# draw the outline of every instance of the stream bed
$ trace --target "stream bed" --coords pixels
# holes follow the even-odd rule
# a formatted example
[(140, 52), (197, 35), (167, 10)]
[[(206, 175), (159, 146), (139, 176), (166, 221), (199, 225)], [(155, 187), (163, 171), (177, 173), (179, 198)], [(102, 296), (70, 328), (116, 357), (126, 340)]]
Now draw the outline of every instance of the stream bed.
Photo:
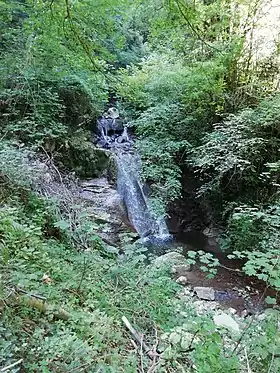
[[(159, 256), (168, 251), (181, 251), (186, 258), (189, 250), (202, 250), (206, 252), (212, 252), (214, 256), (218, 258), (221, 265), (217, 269), (217, 275), (213, 278), (209, 278), (207, 272), (202, 271), (199, 264), (193, 265), (187, 274), (186, 285), (192, 289), (197, 286), (210, 288), (214, 290), (215, 296), (215, 301), (219, 303), (221, 308), (232, 308), (243, 317), (260, 313), (267, 307), (264, 299), (268, 296), (275, 296), (275, 292), (267, 287), (265, 283), (253, 277), (246, 276), (241, 270), (244, 262), (237, 260), (229, 260), (225, 253), (221, 252), (219, 245), (209, 249), (209, 240), (202, 232), (198, 231), (180, 233), (172, 240), (164, 220), (160, 217), (154, 217), (149, 208), (149, 198), (145, 191), (145, 186), (141, 179), (140, 172), (141, 166), (139, 157), (133, 146), (133, 140), (129, 133), (127, 128), (121, 125), (116, 126), (116, 109), (111, 108), (99, 119), (98, 124), (99, 133), (97, 139), (97, 146), (109, 150), (116, 159), (118, 167), (117, 184), (117, 190), (126, 211), (126, 221), (130, 221), (132, 227), (136, 230), (144, 244), (148, 246), (148, 251), (155, 253)], [(110, 111), (115, 114), (110, 117)]]

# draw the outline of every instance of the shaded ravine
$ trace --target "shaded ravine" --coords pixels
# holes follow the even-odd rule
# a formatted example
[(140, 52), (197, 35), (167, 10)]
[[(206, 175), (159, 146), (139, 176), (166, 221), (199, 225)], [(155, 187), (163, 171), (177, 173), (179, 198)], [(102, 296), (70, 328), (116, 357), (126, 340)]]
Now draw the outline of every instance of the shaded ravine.
[[(99, 136), (97, 145), (110, 151), (116, 159), (118, 171), (117, 176), (117, 190), (125, 206), (128, 219), (139, 235), (143, 243), (150, 245), (154, 248), (161, 246), (165, 247), (164, 251), (168, 251), (180, 248), (187, 258), (187, 251), (200, 249), (207, 252), (213, 252), (219, 259), (222, 264), (225, 260), (225, 265), (218, 268), (217, 276), (213, 279), (209, 279), (206, 273), (201, 270), (198, 264), (194, 266), (188, 275), (188, 283), (191, 287), (198, 286), (212, 287), (215, 291), (215, 301), (220, 303), (221, 307), (226, 308), (232, 307), (240, 313), (245, 310), (249, 314), (259, 313), (266, 306), (264, 302), (264, 295), (274, 295), (274, 290), (266, 288), (266, 284), (256, 278), (248, 277), (238, 269), (242, 266), (233, 260), (228, 260), (217, 245), (214, 252), (210, 249), (207, 237), (201, 232), (189, 232), (187, 241), (180, 242), (179, 234), (178, 236), (179, 242), (175, 242), (169, 232), (164, 218), (159, 216), (155, 217), (149, 208), (148, 196), (144, 191), (144, 185), (141, 179), (141, 164), (139, 155), (135, 151), (133, 145), (133, 140), (129, 134), (126, 127), (121, 127), (115, 128), (115, 122), (111, 119), (104, 118), (98, 123)], [(201, 241), (201, 236), (204, 236), (202, 248), (196, 241)], [(157, 254), (164, 252), (156, 249)], [(195, 237), (190, 240), (190, 233)]]

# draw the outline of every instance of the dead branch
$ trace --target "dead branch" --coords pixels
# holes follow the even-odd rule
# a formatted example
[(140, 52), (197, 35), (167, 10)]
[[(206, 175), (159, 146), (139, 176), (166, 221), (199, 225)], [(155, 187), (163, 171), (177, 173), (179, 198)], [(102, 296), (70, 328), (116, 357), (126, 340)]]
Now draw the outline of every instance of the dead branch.
[(159, 355), (157, 351), (158, 346), (159, 342), (157, 333), (157, 329), (155, 328), (154, 327), (155, 331), (155, 337), (156, 341), (152, 348), (153, 358), (153, 359), (152, 363), (147, 372), (148, 373), (154, 373), (156, 370), (157, 362)]
[(45, 301), (46, 299), (46, 298), (40, 295), (35, 294), (26, 292), (26, 291), (20, 288), (15, 287), (14, 290), (19, 293), (25, 294), (25, 295), (39, 299)]
[(17, 361), (12, 364), (9, 364), (11, 365), (5, 367), (0, 370), (0, 372), (4, 372), (11, 369), (12, 368), (22, 363), (23, 361), (23, 359), (21, 359)]
[(41, 147), (48, 159), (52, 167), (56, 172), (59, 177), (61, 185), (62, 183), (63, 185), (63, 180), (61, 174), (58, 169), (55, 165), (53, 161), (53, 159), (48, 153), (42, 145)]
[(153, 360), (153, 356), (154, 354), (152, 350), (143, 340), (143, 335), (142, 335), (133, 327), (125, 316), (124, 317), (123, 315), (122, 320), (124, 324), (131, 334), (137, 343), (141, 346), (150, 359)]

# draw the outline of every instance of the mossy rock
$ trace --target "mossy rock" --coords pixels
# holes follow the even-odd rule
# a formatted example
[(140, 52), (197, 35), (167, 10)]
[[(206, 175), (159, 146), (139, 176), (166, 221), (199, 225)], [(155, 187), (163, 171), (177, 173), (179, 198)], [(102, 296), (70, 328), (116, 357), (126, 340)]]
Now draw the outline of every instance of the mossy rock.
[(83, 178), (90, 178), (99, 177), (107, 173), (108, 166), (110, 162), (110, 152), (106, 150), (95, 147), (91, 141), (90, 142), (86, 136), (74, 136), (66, 140), (60, 149), (57, 159), (68, 169), (75, 172), (78, 177)]
[(116, 186), (117, 182), (118, 170), (117, 160), (115, 155), (113, 154), (111, 154), (108, 161), (107, 177), (110, 184)]

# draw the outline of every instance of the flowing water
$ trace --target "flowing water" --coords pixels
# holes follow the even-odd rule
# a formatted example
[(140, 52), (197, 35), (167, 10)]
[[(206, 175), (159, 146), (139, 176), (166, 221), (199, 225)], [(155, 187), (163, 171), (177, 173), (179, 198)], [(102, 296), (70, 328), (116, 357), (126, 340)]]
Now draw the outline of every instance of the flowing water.
[(118, 172), (118, 179), (117, 183), (118, 187), (118, 191), (122, 198), (127, 209), (128, 217), (130, 221), (135, 228), (140, 237), (146, 240), (157, 242), (160, 241), (164, 242), (170, 240), (171, 237), (168, 231), (165, 221), (163, 217), (155, 217), (151, 212), (148, 205), (148, 199), (143, 190), (143, 184), (140, 177), (140, 159), (136, 154), (124, 152), (117, 152)]
[[(100, 146), (108, 148), (115, 154), (117, 161), (118, 167), (117, 188), (126, 208), (129, 220), (139, 235), (143, 242), (154, 244), (162, 244), (170, 241), (172, 237), (169, 233), (163, 216), (156, 216), (150, 211), (148, 197), (144, 192), (144, 185), (140, 176), (141, 166), (140, 157), (133, 150), (133, 142), (128, 133), (127, 128), (124, 128), (122, 133), (118, 134), (113, 128), (114, 133), (110, 135), (108, 130), (111, 130), (112, 123), (106, 119), (99, 123), (100, 139)], [(108, 126), (105, 132), (101, 126)]]

